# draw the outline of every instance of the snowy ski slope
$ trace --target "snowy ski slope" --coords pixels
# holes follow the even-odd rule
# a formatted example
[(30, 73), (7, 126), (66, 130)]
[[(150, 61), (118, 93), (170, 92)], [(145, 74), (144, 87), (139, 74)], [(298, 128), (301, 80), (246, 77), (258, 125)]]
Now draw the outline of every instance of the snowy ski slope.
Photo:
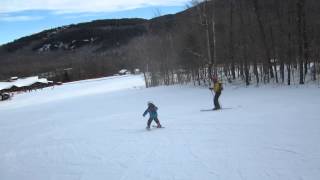
[[(303, 88), (305, 87), (277, 88), (268, 87), (260, 88), (236, 88), (226, 87), (221, 97), (222, 106), (230, 109), (213, 112), (200, 112), (201, 109), (212, 108), (212, 94), (205, 88), (186, 86), (170, 86), (145, 89), (143, 77), (130, 75), (75, 82), (35, 92), (17, 95), (12, 100), (0, 102), (0, 180), (194, 180), (315, 180), (320, 179), (320, 89), (315, 87)], [(166, 128), (160, 129), (145, 130), (147, 118), (141, 117), (148, 100), (152, 100), (159, 108), (159, 119)]]

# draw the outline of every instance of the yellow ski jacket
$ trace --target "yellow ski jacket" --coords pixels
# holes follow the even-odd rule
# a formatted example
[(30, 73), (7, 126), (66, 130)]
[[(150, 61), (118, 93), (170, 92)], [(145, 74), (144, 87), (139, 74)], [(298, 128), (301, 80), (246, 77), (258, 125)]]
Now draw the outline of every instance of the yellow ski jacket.
[(223, 87), (221, 82), (220, 81), (216, 81), (218, 82), (214, 83), (212, 88), (215, 93), (220, 92), (223, 90)]

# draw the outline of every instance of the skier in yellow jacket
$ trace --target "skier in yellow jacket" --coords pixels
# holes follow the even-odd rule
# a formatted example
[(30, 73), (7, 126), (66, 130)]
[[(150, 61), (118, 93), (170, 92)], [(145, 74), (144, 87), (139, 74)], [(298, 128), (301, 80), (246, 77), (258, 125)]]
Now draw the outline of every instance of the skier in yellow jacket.
[(217, 110), (222, 108), (221, 107), (219, 103), (219, 100), (218, 100), (220, 96), (223, 89), (222, 83), (220, 82), (216, 76), (215, 75), (212, 79), (213, 83), (213, 87), (211, 88), (209, 88), (209, 89), (214, 91), (215, 95), (214, 96), (214, 104), (215, 108), (214, 106), (213, 110)]

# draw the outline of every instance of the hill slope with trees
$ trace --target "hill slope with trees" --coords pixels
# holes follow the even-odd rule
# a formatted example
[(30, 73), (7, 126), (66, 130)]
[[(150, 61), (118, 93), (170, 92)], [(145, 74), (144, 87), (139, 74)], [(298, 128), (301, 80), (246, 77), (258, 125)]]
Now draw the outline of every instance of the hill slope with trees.
[(170, 84), (188, 82), (192, 81), (196, 84), (208, 84), (211, 76), (216, 75), (231, 82), (239, 79), (247, 85), (274, 82), (288, 85), (297, 83), (301, 84), (319, 79), (320, 18), (320, 2), (315, 0), (285, 0), (281, 1), (243, 0), (209, 0), (201, 2), (192, 1), (191, 7), (177, 14), (161, 16), (149, 20), (139, 19), (101, 20), (62, 27), (45, 31), (31, 36), (25, 37), (0, 47), (0, 79), (16, 76), (34, 75), (66, 68), (72, 68), (72, 75), (71, 80), (85, 79), (113, 74), (123, 68), (130, 69), (141, 68), (148, 78), (148, 85), (153, 86), (160, 84)]

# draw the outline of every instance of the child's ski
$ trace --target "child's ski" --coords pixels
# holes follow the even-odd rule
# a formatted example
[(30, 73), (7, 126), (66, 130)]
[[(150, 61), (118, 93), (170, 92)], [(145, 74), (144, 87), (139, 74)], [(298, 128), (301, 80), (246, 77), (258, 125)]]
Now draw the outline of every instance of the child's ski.
[(152, 125), (153, 128), (166, 128), (163, 126), (159, 127), (156, 125)]

